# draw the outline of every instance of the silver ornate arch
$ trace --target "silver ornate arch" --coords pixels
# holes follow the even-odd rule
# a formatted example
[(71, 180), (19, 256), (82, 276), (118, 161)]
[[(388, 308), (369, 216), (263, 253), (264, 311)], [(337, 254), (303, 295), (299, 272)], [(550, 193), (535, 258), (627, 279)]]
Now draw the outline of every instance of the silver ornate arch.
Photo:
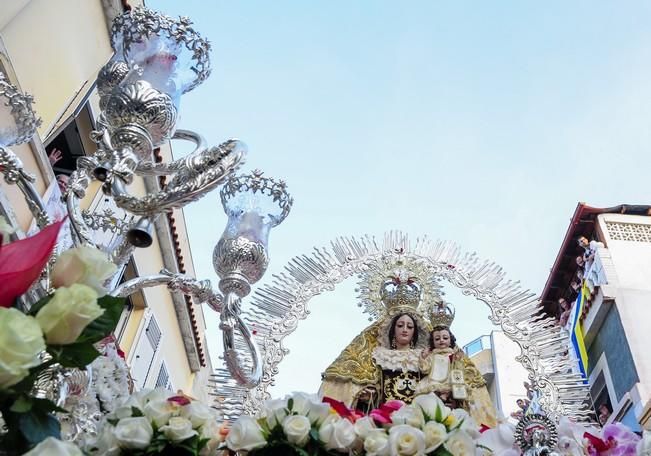
[(508, 280), (502, 268), (493, 262), (482, 260), (474, 253), (464, 252), (454, 243), (418, 238), (413, 244), (406, 233), (388, 232), (379, 243), (374, 237), (342, 237), (332, 241), (330, 248), (315, 248), (311, 255), (302, 255), (291, 260), (282, 274), (275, 276), (272, 283), (264, 286), (254, 294), (251, 307), (243, 314), (246, 322), (256, 329), (255, 339), (260, 346), (263, 359), (263, 377), (259, 386), (249, 391), (240, 387), (229, 377), (226, 369), (217, 369), (211, 380), (216, 388), (215, 407), (222, 411), (227, 419), (243, 414), (255, 414), (269, 396), (267, 389), (272, 385), (280, 363), (288, 352), (283, 346), (283, 340), (295, 330), (299, 322), (308, 316), (307, 304), (311, 298), (326, 291), (334, 291), (335, 285), (352, 276), (363, 272), (392, 256), (402, 255), (421, 262), (433, 276), (443, 279), (460, 289), (464, 295), (472, 296), (488, 305), (491, 311), (490, 320), (521, 347), (521, 353), (516, 359), (529, 371), (529, 380), (541, 393), (540, 404), (548, 417), (557, 421), (562, 415), (581, 421), (589, 420), (589, 392), (580, 375), (573, 370), (574, 364), (568, 355), (569, 337), (551, 318), (539, 314), (539, 302), (534, 293), (522, 288), (519, 282)]

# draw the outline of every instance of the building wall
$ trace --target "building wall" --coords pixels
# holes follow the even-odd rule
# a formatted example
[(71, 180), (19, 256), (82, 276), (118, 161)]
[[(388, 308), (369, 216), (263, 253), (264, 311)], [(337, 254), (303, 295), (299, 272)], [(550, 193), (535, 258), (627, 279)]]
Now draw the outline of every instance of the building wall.
[(78, 92), (91, 86), (100, 68), (113, 55), (101, 1), (75, 0), (33, 0), (28, 2), (15, 15), (10, 9), (6, 15), (14, 14), (8, 22), (4, 19), (5, 24), (0, 33), (22, 89), (35, 97), (38, 113), (44, 121), (38, 132), (43, 138), (50, 130)]
[(634, 361), (631, 355), (627, 339), (622, 326), (617, 306), (611, 306), (605, 319), (594, 340), (588, 350), (588, 356), (589, 362), (588, 371), (588, 375), (591, 375), (597, 364), (596, 363), (601, 357), (605, 353), (612, 383), (616, 397), (614, 403), (620, 401), (625, 394), (630, 391), (639, 379), (635, 367)]
[(641, 405), (647, 404), (651, 398), (651, 358), (648, 351), (651, 346), (651, 332), (648, 327), (651, 315), (651, 217), (620, 214), (601, 214), (598, 218), (598, 228), (611, 257), (613, 266), (616, 271), (618, 282), (613, 292), (622, 330), (626, 335), (630, 355), (634, 362), (639, 381), (636, 387)]
[(523, 383), (529, 378), (526, 370), (523, 365), (514, 359), (520, 355), (521, 351), (519, 346), (505, 335), (502, 331), (493, 331), (491, 334), (491, 339), (493, 354), (494, 371), (495, 375), (492, 388), (495, 392), (496, 401), (495, 406), (503, 415), (507, 417), (513, 412), (518, 410), (516, 400), (526, 398), (526, 391)]
[[(32, 143), (11, 147), (23, 162), (26, 170), (37, 175), (36, 188), (42, 195), (55, 179), (42, 142), (71, 115), (71, 104), (81, 101), (78, 95), (92, 88), (97, 72), (112, 54), (104, 6), (115, 1), (83, 0), (13, 0), (0, 8), (0, 61), (10, 81), (35, 98), (35, 111), (44, 120)], [(138, 356), (138, 348), (146, 337), (146, 325), (153, 316), (162, 332), (159, 345), (154, 355), (145, 387), (153, 387), (161, 364), (165, 360), (172, 387), (196, 395), (205, 391), (210, 367), (202, 369), (200, 384), (190, 368), (183, 337), (193, 338), (192, 334), (182, 335), (172, 297), (164, 286), (145, 290), (143, 304), (129, 312), (125, 319), (120, 342), (131, 365)], [(163, 257), (174, 258), (175, 253), (154, 234), (154, 244), (146, 249), (137, 249), (134, 255), (137, 274), (141, 276), (158, 273), (163, 267), (174, 269)], [(32, 218), (17, 187), (7, 185), (0, 178), (0, 205), (14, 208), (12, 221), (25, 232)], [(194, 270), (182, 211), (175, 211), (181, 252), (188, 274), (193, 276)], [(94, 153), (95, 147), (87, 137), (92, 125), (83, 125), (79, 130), (86, 153)], [(85, 208), (98, 198), (99, 185), (93, 184), (81, 206)], [(146, 192), (144, 182), (137, 178), (129, 189), (135, 194), (143, 196)], [(203, 339), (205, 325), (201, 311), (195, 304), (199, 337)], [(98, 97), (95, 90), (88, 97), (93, 113), (98, 114)], [(171, 159), (171, 151), (168, 146), (166, 160)], [(143, 2), (131, 1), (132, 7)]]

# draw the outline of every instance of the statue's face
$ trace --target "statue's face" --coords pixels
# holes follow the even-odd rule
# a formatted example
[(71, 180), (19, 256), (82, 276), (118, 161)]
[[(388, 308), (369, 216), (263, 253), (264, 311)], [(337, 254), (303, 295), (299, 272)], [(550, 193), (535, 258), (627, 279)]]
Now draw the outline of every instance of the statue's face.
[(396, 320), (394, 330), (395, 337), (397, 348), (403, 348), (409, 346), (410, 343), (414, 335), (415, 327), (414, 322), (411, 317), (407, 315), (404, 315)]
[(450, 348), (451, 340), (449, 331), (442, 329), (444, 330), (433, 331), (432, 335), (432, 339), (433, 343), (435, 349)]

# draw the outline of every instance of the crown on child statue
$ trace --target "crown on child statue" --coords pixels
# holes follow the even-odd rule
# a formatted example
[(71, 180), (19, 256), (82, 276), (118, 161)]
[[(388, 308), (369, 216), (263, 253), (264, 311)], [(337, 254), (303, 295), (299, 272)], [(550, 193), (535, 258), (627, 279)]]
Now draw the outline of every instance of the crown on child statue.
[(448, 328), (450, 327), (454, 319), (455, 315), (455, 311), (451, 304), (441, 303), (433, 306), (432, 305), (430, 319), (432, 327), (438, 327), (442, 326)]

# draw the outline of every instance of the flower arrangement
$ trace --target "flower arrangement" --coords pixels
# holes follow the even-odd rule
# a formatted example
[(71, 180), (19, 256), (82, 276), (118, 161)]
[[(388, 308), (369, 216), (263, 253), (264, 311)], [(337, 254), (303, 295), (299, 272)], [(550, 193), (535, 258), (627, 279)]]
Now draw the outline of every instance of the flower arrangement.
[(214, 455), (223, 440), (223, 433), (217, 421), (217, 414), (215, 410), (184, 395), (176, 395), (163, 389), (137, 391), (112, 412), (105, 416), (104, 421), (97, 438), (84, 449), (90, 454), (118, 456), (116, 455)]
[[(554, 449), (559, 455), (568, 456), (620, 456), (651, 455), (651, 433), (645, 432), (642, 438), (621, 423), (608, 424), (601, 429), (573, 422), (566, 418), (562, 418), (558, 424), (558, 441)], [(502, 423), (496, 427), (483, 432), (481, 437), (478, 441), (483, 448), (491, 449), (491, 454), (503, 456), (517, 456), (522, 453), (515, 443), (514, 426), (509, 423)]]
[(231, 427), (225, 440), (224, 447), (233, 452), (247, 452), (252, 456), (277, 454), (318, 455), (349, 454), (375, 456), (412, 455), (462, 455), (475, 454), (477, 450), (478, 427), (467, 413), (461, 409), (450, 410), (435, 394), (418, 396), (410, 406), (398, 401), (390, 401), (366, 416), (349, 409), (343, 404), (327, 398), (322, 402), (315, 397), (302, 393), (295, 393), (284, 399), (267, 401), (260, 419), (242, 416)]
[(39, 377), (54, 366), (83, 369), (100, 355), (94, 345), (114, 330), (123, 308), (123, 300), (108, 296), (102, 286), (103, 282), (115, 272), (115, 267), (101, 251), (85, 246), (69, 250), (60, 255), (51, 271), (47, 295), (30, 307), (25, 314), (15, 306), (18, 298), (38, 281), (50, 258), (62, 221), (47, 227), (34, 236), (4, 245), (0, 244), (0, 412), (8, 432), (0, 434), (0, 447), (20, 454), (49, 437), (61, 438), (60, 424), (54, 414), (67, 412), (50, 400), (36, 395), (35, 386)]

